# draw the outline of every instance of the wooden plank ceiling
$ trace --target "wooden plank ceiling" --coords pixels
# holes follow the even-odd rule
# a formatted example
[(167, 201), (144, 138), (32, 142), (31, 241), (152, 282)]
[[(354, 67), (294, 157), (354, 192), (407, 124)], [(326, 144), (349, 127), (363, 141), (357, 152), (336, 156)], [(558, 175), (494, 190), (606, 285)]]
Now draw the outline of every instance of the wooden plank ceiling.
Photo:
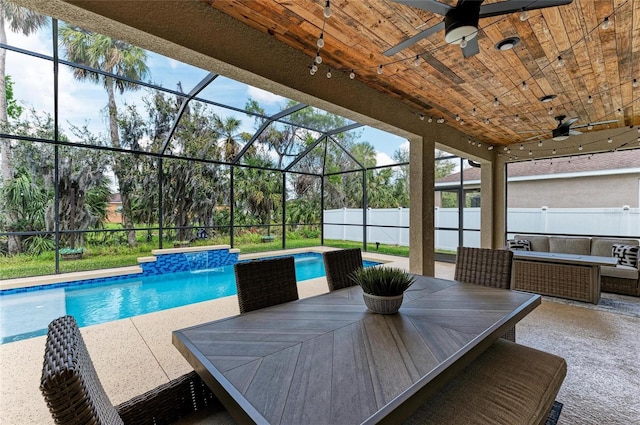
[[(445, 119), (447, 124), (455, 127), (479, 141), (505, 145), (519, 143), (537, 135), (542, 140), (549, 138), (557, 124), (556, 115), (579, 118), (573, 126), (618, 119), (616, 123), (579, 128), (583, 133), (618, 127), (640, 125), (640, 83), (634, 88), (634, 79), (640, 82), (640, 0), (575, 0), (569, 5), (529, 11), (529, 19), (522, 21), (519, 13), (481, 19), (479, 25), (479, 54), (464, 59), (459, 45), (446, 44), (442, 30), (390, 57), (384, 56), (383, 52), (442, 20), (442, 16), (387, 0), (330, 0), (332, 15), (326, 21), (322, 15), (326, 0), (202, 0), (211, 6), (247, 24), (308, 55), (310, 67), (318, 51), (317, 42), (323, 27), (325, 46), (319, 51), (323, 60), (317, 73), (309, 78), (326, 78), (327, 71), (349, 73), (353, 70), (355, 78), (384, 93), (401, 99), (412, 107), (418, 119)], [(510, 50), (500, 51), (494, 46), (502, 40), (512, 36), (520, 37), (520, 43)], [(543, 103), (539, 99), (546, 95), (556, 95), (551, 102)], [(609, 29), (602, 29), (601, 24), (608, 17), (612, 24)], [(456, 5), (456, 1), (442, 0), (444, 4)], [(558, 56), (564, 60), (564, 66), (558, 66)], [(419, 66), (414, 65), (416, 56), (420, 57)], [(383, 73), (377, 74), (381, 64)], [(523, 81), (528, 89), (523, 91)], [(497, 97), (499, 105), (493, 106)]]

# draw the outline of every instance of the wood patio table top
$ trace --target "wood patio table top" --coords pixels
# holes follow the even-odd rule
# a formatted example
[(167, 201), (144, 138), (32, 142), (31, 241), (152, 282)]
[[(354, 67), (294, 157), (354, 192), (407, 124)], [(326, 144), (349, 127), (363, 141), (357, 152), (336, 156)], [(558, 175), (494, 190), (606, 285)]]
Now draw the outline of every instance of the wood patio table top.
[(540, 295), (493, 288), (416, 275), (416, 282), (405, 294), (402, 306), (397, 314), (383, 315), (368, 312), (363, 302), (361, 288), (356, 286), (199, 325), (173, 332), (173, 343), (200, 375), (239, 423), (280, 424), (354, 424), (399, 423), (510, 328), (541, 303)]

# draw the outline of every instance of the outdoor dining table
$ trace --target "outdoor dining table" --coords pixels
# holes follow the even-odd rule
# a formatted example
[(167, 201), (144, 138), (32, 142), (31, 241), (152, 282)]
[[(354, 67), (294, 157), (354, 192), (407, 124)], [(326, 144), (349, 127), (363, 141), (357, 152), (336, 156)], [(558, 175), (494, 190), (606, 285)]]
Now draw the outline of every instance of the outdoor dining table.
[(541, 303), (540, 295), (487, 287), (416, 275), (416, 282), (405, 294), (402, 306), (397, 314), (384, 315), (368, 312), (363, 302), (361, 288), (356, 286), (174, 331), (173, 343), (239, 423), (279, 424), (354, 424), (399, 423), (502, 335)]

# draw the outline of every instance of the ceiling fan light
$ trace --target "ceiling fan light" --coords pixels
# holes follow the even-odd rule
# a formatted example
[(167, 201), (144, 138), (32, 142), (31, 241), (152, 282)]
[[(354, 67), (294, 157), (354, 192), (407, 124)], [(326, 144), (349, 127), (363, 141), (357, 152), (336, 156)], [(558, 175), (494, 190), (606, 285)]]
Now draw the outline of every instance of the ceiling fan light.
[(513, 48), (520, 42), (520, 38), (518, 37), (509, 37), (504, 39), (499, 42), (494, 46), (497, 50), (504, 51), (509, 50)]
[(552, 140), (557, 141), (563, 141), (567, 139), (568, 139), (569, 136), (563, 135), (559, 135), (561, 136), (556, 136), (552, 138)]
[(465, 46), (460, 47), (466, 47), (466, 43), (470, 40), (476, 37), (478, 29), (474, 26), (468, 25), (464, 25), (448, 30), (445, 36), (445, 41), (450, 44), (461, 44), (464, 40)]

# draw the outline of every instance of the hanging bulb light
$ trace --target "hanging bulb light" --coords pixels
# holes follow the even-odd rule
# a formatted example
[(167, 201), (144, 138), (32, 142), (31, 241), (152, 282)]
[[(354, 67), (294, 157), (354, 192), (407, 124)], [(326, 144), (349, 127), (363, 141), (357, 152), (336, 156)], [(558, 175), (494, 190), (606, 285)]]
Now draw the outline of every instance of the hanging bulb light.
[(632, 83), (632, 87), (636, 88), (640, 87), (640, 83), (637, 78), (634, 78)]
[(579, 145), (578, 150), (581, 151), (583, 150), (583, 146), (581, 145)]
[(352, 69), (349, 75), (349, 77), (351, 80), (355, 79), (355, 73), (353, 69)]
[(377, 74), (380, 75), (383, 73), (383, 65), (380, 65), (377, 71)]
[(320, 52), (318, 52), (315, 59), (316, 64), (320, 64), (322, 63), (322, 59), (319, 53)]
[(520, 119), (518, 114), (516, 114), (514, 118), (514, 120), (515, 122), (519, 122)]
[(468, 43), (465, 36), (463, 36), (460, 43), (460, 47), (463, 49), (467, 47)]
[(495, 97), (494, 100), (493, 105), (494, 107), (498, 107), (500, 103), (497, 97)]
[(325, 18), (329, 18), (331, 16), (332, 12), (330, 5), (330, 0), (327, 0), (326, 3), (324, 10), (323, 9), (323, 14)]
[(473, 108), (472, 113), (473, 116), (476, 116), (477, 115), (477, 111), (476, 108)]
[(419, 114), (419, 118), (422, 122), (425, 118), (423, 114)]
[(316, 72), (312, 66), (310, 70), (310, 75), (313, 75), (311, 76), (315, 75)]
[(564, 58), (563, 60), (562, 56), (558, 56), (558, 60), (557, 65), (559, 67), (564, 67), (565, 63)]
[(506, 151), (508, 150), (508, 146), (504, 146), (503, 150)]
[(326, 76), (329, 80), (332, 76), (331, 69), (329, 68), (327, 72)]
[(479, 147), (481, 147), (482, 146), (480, 142), (478, 142), (477, 145)]
[(494, 146), (493, 145), (489, 145), (488, 148), (489, 152), (490, 151), (494, 149)]
[(430, 124), (433, 120), (434, 119), (430, 116), (428, 120), (428, 121)]
[(311, 67), (311, 69), (313, 72), (314, 75), (318, 70), (318, 68), (316, 64), (314, 62)]
[(529, 89), (528, 85), (526, 81), (523, 81), (522, 84), (522, 89), (523, 91), (527, 91)]
[(542, 147), (543, 146), (543, 142), (541, 141), (538, 142), (538, 147)]
[(593, 104), (593, 98), (591, 95), (589, 96), (588, 97), (587, 103), (589, 104)]
[(528, 155), (532, 156), (530, 155), (532, 155), (532, 151), (530, 150), (529, 149)]
[(605, 17), (603, 22), (601, 26), (602, 29), (604, 30), (608, 30), (611, 26), (611, 22), (609, 19), (609, 17)]
[(520, 19), (521, 21), (525, 21), (529, 18), (529, 14), (528, 10), (524, 9), (523, 9), (520, 14), (519, 20)]
[(487, 124), (489, 124), (490, 123), (490, 119), (489, 118), (485, 118), (485, 119), (484, 123)]
[(461, 119), (459, 115), (457, 113), (455, 117), (456, 121), (460, 121)]
[(413, 63), (416, 67), (420, 65), (420, 56), (418, 55), (417, 54)]
[(549, 107), (548, 111), (548, 115), (554, 114), (553, 113), (553, 107)]
[(591, 130), (593, 129), (593, 125), (590, 123), (588, 123), (587, 128), (587, 130)]
[(325, 44), (323, 36), (323, 33), (321, 33), (319, 39), (317, 41), (317, 47), (319, 48), (323, 48)]
[(607, 140), (607, 143), (611, 144), (613, 140), (612, 139), (610, 136)]
[(521, 150), (525, 149), (524, 148), (524, 146), (522, 143), (519, 148)]

